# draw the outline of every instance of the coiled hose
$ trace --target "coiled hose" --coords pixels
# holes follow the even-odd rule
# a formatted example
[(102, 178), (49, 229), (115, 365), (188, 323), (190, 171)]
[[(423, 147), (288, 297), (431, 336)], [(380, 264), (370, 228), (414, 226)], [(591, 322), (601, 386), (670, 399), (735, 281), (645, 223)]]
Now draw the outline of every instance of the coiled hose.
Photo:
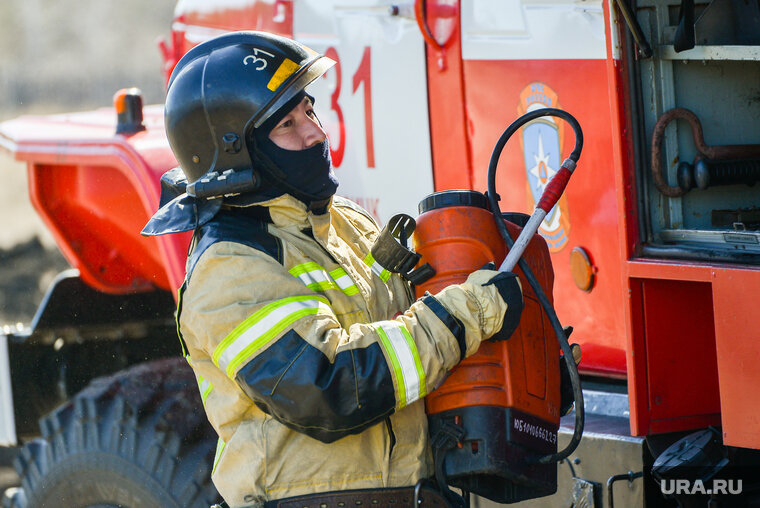
[[(584, 403), (579, 374), (566, 335), (553, 307), (527, 262), (520, 258), (518, 263), (548, 317), (557, 338), (567, 366), (572, 386), (575, 405), (575, 426), (573, 435), (567, 446), (559, 452), (534, 458), (530, 461), (545, 464), (559, 461), (568, 457), (577, 447), (582, 435), (585, 419)], [(543, 108), (524, 114), (507, 127), (498, 140), (491, 155), (488, 171), (488, 200), (498, 228), (507, 246), (512, 249), (515, 242), (511, 237), (502, 218), (502, 213), (498, 203), (499, 198), (495, 188), (495, 178), (497, 165), (504, 147), (512, 135), (525, 124), (540, 117), (547, 116), (555, 116), (567, 121), (573, 129), (575, 137), (575, 146), (568, 159), (573, 162), (563, 161), (563, 167), (572, 166), (571, 173), (580, 156), (583, 143), (583, 135), (580, 125), (574, 117), (565, 111), (553, 108)], [(563, 189), (561, 187), (556, 194), (557, 199)], [(550, 191), (551, 183), (544, 192)]]

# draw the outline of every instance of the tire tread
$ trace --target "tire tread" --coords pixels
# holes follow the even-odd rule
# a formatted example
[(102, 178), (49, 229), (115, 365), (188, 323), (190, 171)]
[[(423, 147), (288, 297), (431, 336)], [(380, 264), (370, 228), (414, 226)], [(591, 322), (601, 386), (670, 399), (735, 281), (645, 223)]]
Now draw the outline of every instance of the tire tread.
[(134, 366), (106, 377), (96, 379), (70, 400), (40, 420), (41, 437), (26, 444), (13, 463), (22, 480), (23, 493), (16, 508), (42, 508), (56, 489), (64, 489), (67, 481), (59, 481), (64, 469), (79, 457), (85, 455), (104, 454), (124, 460), (142, 471), (165, 489), (164, 496), (171, 498), (177, 508), (207, 508), (219, 499), (210, 479), (216, 436), (206, 419), (193, 373), (183, 358), (168, 358)]

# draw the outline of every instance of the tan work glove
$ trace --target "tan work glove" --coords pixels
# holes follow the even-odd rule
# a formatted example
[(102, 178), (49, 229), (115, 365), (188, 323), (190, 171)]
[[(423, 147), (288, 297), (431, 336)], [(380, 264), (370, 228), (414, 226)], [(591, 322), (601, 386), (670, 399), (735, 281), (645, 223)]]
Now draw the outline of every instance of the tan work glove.
[(481, 269), (470, 274), (465, 282), (447, 287), (434, 296), (448, 309), (448, 311), (459, 319), (465, 326), (467, 346), (466, 357), (478, 350), (481, 341), (489, 339), (502, 340), (509, 338), (518, 325), (523, 306), (522, 290), (518, 279), (514, 273), (485, 269)]

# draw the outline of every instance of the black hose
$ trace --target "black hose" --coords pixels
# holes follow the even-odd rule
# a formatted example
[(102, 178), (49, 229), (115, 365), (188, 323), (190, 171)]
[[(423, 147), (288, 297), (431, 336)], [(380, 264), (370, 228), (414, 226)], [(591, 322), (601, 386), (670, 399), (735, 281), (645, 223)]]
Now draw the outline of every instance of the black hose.
[[(551, 323), (566, 362), (572, 385), (575, 404), (575, 427), (573, 436), (567, 446), (559, 452), (539, 457), (529, 461), (546, 464), (559, 461), (566, 458), (575, 450), (579, 443), (582, 435), (585, 419), (584, 403), (579, 374), (566, 335), (553, 307), (525, 259), (520, 258), (519, 265), (547, 315)], [(495, 146), (489, 163), (488, 176), (488, 199), (498, 228), (507, 245), (511, 249), (514, 243), (505, 225), (498, 202), (499, 199), (495, 189), (495, 175), (498, 162), (504, 147), (511, 136), (526, 123), (543, 116), (556, 116), (568, 122), (574, 130), (575, 138), (575, 146), (569, 157), (575, 164), (579, 159), (583, 143), (583, 135), (580, 125), (573, 116), (562, 110), (551, 108), (543, 108), (525, 114), (518, 118), (503, 132)]]

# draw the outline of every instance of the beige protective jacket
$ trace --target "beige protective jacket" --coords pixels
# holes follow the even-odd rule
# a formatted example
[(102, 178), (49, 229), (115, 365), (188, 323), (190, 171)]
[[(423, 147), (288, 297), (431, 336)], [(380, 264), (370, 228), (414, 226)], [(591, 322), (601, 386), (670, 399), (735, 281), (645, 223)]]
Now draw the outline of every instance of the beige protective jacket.
[(295, 198), (285, 195), (252, 208), (223, 209), (213, 220), (196, 231), (178, 314), (179, 329), (197, 378), (208, 418), (220, 437), (212, 477), (217, 489), (231, 507), (256, 507), (268, 500), (324, 491), (407, 486), (433, 474), (423, 397), (442, 382), (448, 371), (501, 327), (506, 306), (494, 285), (481, 286), (490, 273), (475, 272), (465, 284), (450, 286), (437, 295), (411, 302), (408, 285), (397, 275), (390, 274), (373, 260), (369, 252), (379, 232), (370, 215), (348, 200), (336, 197), (325, 215), (313, 215)]

